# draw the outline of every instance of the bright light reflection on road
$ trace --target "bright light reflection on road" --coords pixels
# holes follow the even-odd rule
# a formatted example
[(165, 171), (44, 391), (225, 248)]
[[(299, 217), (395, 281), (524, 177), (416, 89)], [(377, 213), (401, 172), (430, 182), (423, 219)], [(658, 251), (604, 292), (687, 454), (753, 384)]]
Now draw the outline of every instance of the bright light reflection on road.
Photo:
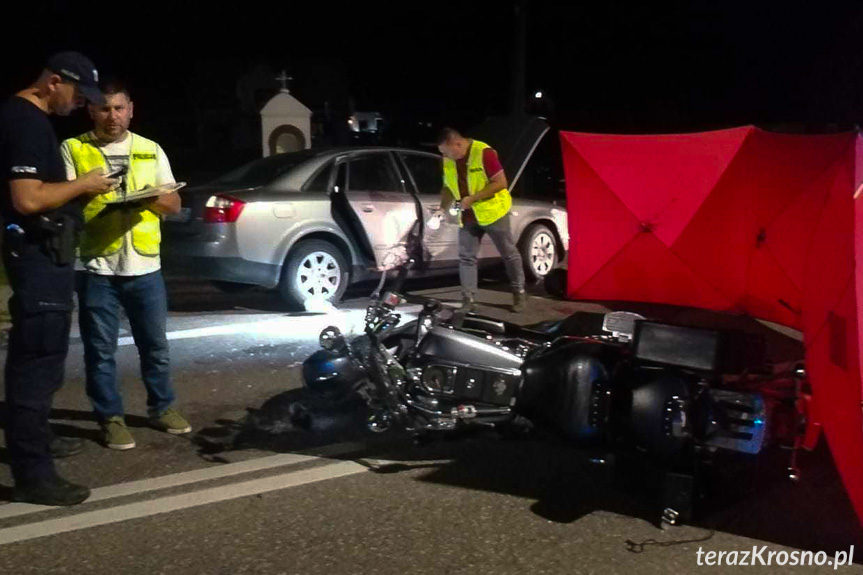
[[(276, 318), (247, 322), (223, 324), (168, 332), (167, 336), (169, 340), (178, 340), (208, 337), (239, 335), (265, 337), (275, 340), (311, 340), (316, 341), (321, 331), (328, 326), (336, 326), (349, 338), (362, 334), (366, 309), (342, 309), (324, 313), (308, 313), (288, 314)], [(402, 315), (402, 324), (414, 320), (421, 306), (405, 306), (399, 310)], [(130, 335), (118, 339), (118, 345), (131, 345), (135, 342)]]

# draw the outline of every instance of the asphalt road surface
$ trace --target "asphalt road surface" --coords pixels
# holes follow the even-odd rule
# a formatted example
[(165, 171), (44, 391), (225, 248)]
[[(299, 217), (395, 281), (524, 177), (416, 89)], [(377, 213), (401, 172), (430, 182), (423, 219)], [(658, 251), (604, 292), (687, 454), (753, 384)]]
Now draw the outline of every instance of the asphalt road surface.
[[(368, 289), (354, 290), (336, 312), (318, 314), (287, 312), (270, 293), (220, 294), (205, 284), (177, 281), (170, 284), (171, 314), (169, 320), (173, 373), (180, 408), (195, 426), (190, 436), (173, 437), (148, 428), (136, 350), (126, 328), (117, 355), (128, 420), (139, 447), (122, 453), (102, 448), (85, 396), (81, 342), (74, 333), (65, 387), (56, 395), (52, 416), (57, 432), (87, 439), (85, 452), (57, 463), (62, 475), (94, 487), (94, 496), (83, 505), (64, 510), (9, 503), (8, 455), (0, 443), (0, 573), (196, 574), (421, 573), (650, 573), (737, 572), (740, 566), (702, 566), (709, 552), (744, 552), (762, 548), (765, 564), (770, 552), (825, 551), (824, 560), (844, 560), (855, 545), (854, 565), (794, 567), (761, 564), (748, 568), (757, 573), (863, 573), (863, 534), (824, 446), (802, 457), (803, 480), (796, 485), (782, 479), (788, 453), (777, 451), (744, 466), (725, 469), (728, 480), (698, 507), (701, 511), (692, 525), (662, 530), (657, 527), (658, 511), (644, 480), (539, 434), (503, 438), (489, 432), (420, 446), (399, 431), (373, 435), (365, 427), (363, 406), (352, 404), (332, 406), (311, 402), (311, 425), (296, 425), (295, 402), (303, 396), (298, 365), (316, 348), (319, 331), (331, 323), (350, 333), (360, 328)], [(481, 293), (482, 313), (526, 323), (559, 318), (579, 310), (597, 311), (605, 308), (548, 298), (536, 287), (527, 312), (516, 316), (505, 309), (510, 297), (500, 283), (486, 282)], [(458, 293), (451, 279), (410, 284), (416, 295), (405, 310), (415, 312), (423, 296), (456, 301)], [(774, 332), (775, 353), (793, 355), (800, 342)]]

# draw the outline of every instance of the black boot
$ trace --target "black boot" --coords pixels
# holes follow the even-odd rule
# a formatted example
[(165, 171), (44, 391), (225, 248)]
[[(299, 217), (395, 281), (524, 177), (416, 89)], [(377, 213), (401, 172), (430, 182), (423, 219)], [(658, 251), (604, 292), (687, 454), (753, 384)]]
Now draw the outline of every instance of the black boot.
[(90, 495), (90, 488), (72, 483), (56, 475), (54, 478), (30, 483), (16, 484), (12, 492), (12, 501), (53, 506), (67, 506), (76, 505), (86, 500)]
[(513, 291), (513, 302), (512, 311), (515, 313), (520, 313), (526, 309), (527, 299), (527, 295), (525, 291)]

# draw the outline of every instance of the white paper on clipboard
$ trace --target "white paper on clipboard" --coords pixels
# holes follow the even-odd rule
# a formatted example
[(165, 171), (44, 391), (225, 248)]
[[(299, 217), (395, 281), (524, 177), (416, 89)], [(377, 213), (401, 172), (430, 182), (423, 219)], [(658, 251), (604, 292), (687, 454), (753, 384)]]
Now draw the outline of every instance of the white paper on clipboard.
[(115, 198), (104, 202), (107, 204), (118, 204), (135, 201), (142, 199), (165, 195), (176, 191), (186, 186), (186, 182), (176, 182), (153, 187), (145, 188), (134, 192), (122, 193), (118, 193)]

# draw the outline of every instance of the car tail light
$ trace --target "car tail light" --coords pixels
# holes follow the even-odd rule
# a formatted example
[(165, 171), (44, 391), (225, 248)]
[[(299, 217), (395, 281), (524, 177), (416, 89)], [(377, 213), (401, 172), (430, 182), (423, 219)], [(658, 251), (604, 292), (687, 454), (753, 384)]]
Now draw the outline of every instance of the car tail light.
[(243, 201), (233, 197), (225, 195), (217, 195), (209, 198), (205, 206), (203, 221), (207, 223), (231, 223), (236, 222), (242, 212), (245, 205)]

